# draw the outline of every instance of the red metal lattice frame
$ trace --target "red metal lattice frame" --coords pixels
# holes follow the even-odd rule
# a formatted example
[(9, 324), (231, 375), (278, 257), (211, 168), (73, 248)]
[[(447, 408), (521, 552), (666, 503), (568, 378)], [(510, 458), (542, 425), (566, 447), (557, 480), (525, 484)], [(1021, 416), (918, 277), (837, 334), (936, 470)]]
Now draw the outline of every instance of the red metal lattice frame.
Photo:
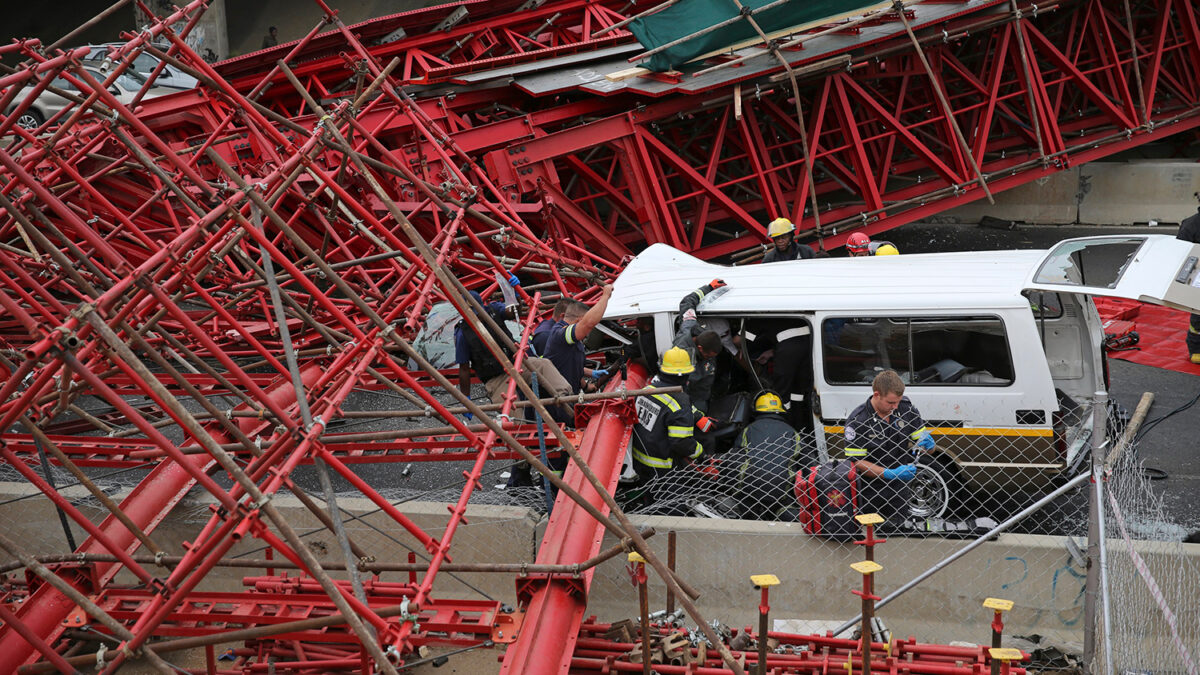
[[(202, 87), (171, 96), (123, 104), (73, 60), (79, 53), (44, 55), (29, 40), (0, 48), (29, 60), (0, 81), (0, 131), (13, 141), (1, 150), (0, 359), (0, 429), (18, 422), (49, 430), (80, 395), (102, 398), (139, 438), (100, 439), (77, 427), (45, 436), (3, 433), (0, 454), (92, 536), (79, 550), (112, 560), (57, 567), (29, 578), (30, 600), (6, 614), (0, 633), (0, 670), (13, 670), (52, 652), (80, 592), (130, 633), (118, 637), (133, 651), (157, 631), (186, 630), (204, 601), (194, 590), (236, 540), (250, 534), (314, 577), (303, 596), (287, 597), (269, 580), (238, 596), (237, 602), (297, 601), (313, 612), (353, 611), (402, 656), (435, 627), (473, 636), (470, 620), (429, 613), (452, 605), (432, 592), (485, 460), (516, 457), (499, 433), (531, 445), (530, 427), (471, 427), (431, 393), (447, 374), (407, 369), (400, 338), (413, 336), (433, 302), (463, 302), (456, 286), (492, 291), (496, 273), (522, 275), (524, 300), (539, 287), (591, 297), (591, 285), (616, 273), (626, 255), (662, 241), (705, 258), (725, 256), (764, 241), (763, 222), (785, 214), (827, 249), (841, 244), (850, 231), (879, 232), (983, 196), (969, 160), (974, 158), (993, 192), (1197, 126), (1200, 28), (1189, 0), (1149, 0), (1122, 5), (1091, 0), (1015, 4), (1021, 14), (979, 10), (999, 3), (977, 3), (928, 26), (911, 15), (934, 77), (924, 72), (901, 25), (857, 55), (826, 54), (827, 62), (804, 62), (797, 93), (771, 65), (700, 90), (615, 85), (601, 97), (580, 84), (538, 96), (518, 87), (467, 84), (469, 75), (570, 57), (631, 43), (627, 32), (594, 33), (621, 20), (624, 3), (565, 0), (521, 12), (513, 2), (466, 2), (469, 18), (445, 31), (430, 32), (454, 7), (429, 8), (347, 29), (334, 14), (299, 42), (211, 68), (168, 25), (193, 25), (202, 5), (196, 1), (151, 26), (113, 54), (112, 79), (144, 48), (198, 74)], [(270, 494), (295, 489), (291, 469), (319, 462), (351, 482), (432, 557), (419, 581), (400, 586), (422, 610), (415, 622), (384, 616), (342, 584), (328, 582), (271, 513)], [(520, 585), (529, 625), (503, 666), (512, 673), (569, 667), (589, 584), (582, 578), (534, 577)], [(350, 469), (354, 462), (470, 460), (463, 491), (441, 533), (422, 530)], [(76, 466), (154, 465), (150, 474), (120, 505), (120, 513), (95, 526), (37, 472), (35, 436)], [(324, 431), (356, 387), (403, 389), (449, 428), (430, 438), (364, 438)], [(219, 506), (179, 564), (164, 573), (134, 558), (181, 495), (198, 484)], [(628, 403), (607, 400), (573, 440), (601, 482), (611, 488), (628, 428)], [(562, 499), (537, 563), (571, 565), (596, 554), (600, 523)], [(86, 93), (36, 131), (15, 127), (17, 117), (60, 75)], [(262, 639), (241, 658), (287, 657), (297, 670), (324, 657), (344, 668), (370, 658), (362, 649), (303, 655)], [(123, 569), (147, 586), (134, 612), (122, 613), (111, 580)], [(234, 408), (191, 420), (174, 400), (234, 399)], [(264, 268), (271, 260), (291, 337), (281, 334)], [(960, 149), (934, 90), (943, 91), (971, 154)], [(806, 116), (809, 157), (802, 151), (792, 97), (797, 94)], [(211, 476), (237, 468), (245, 476), (229, 490)], [(819, 212), (811, 213), (806, 174), (811, 160)], [(410, 36), (385, 45), (374, 42), (402, 24)], [(295, 379), (280, 352), (290, 345), (300, 358)], [(338, 634), (361, 648), (362, 625)], [(171, 441), (157, 425), (183, 429), (183, 442)], [(567, 484), (582, 491), (583, 475), (568, 471)], [(118, 651), (109, 673), (133, 652)], [(378, 89), (351, 105), (378, 78)], [(590, 507), (608, 515), (597, 494)]]

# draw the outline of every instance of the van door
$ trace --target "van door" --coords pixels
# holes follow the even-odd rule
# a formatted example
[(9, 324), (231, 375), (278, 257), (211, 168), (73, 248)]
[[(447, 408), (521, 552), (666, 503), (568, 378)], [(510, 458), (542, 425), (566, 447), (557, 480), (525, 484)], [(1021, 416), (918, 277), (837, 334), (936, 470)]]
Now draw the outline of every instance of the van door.
[(1176, 239), (1167, 235), (1111, 235), (1064, 240), (1050, 250), (1025, 285), (1025, 289), (1125, 298), (1195, 312), (1200, 310), (1200, 245)]

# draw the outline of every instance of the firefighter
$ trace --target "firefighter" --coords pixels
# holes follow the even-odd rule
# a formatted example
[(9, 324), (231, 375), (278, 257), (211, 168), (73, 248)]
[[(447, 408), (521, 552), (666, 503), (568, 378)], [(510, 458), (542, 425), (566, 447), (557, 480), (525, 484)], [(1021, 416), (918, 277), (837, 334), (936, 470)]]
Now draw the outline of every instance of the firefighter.
[(641, 365), (646, 368), (648, 374), (652, 377), (658, 374), (658, 351), (653, 317), (639, 317), (636, 321), (637, 334), (633, 352), (632, 361)]
[[(911, 499), (911, 491), (907, 483), (915, 477), (917, 470), (914, 460), (914, 451), (931, 452), (935, 443), (918, 411), (908, 398), (903, 396), (905, 384), (894, 370), (883, 370), (873, 379), (871, 397), (851, 412), (844, 425), (845, 453), (848, 459), (855, 460), (855, 467), (863, 479), (860, 485), (860, 512), (880, 514), (895, 524), (908, 517), (907, 506)], [(915, 445), (910, 452), (910, 441)]]
[(872, 241), (866, 234), (859, 232), (854, 232), (847, 238), (846, 247), (849, 257), (856, 257), (895, 255), (899, 253), (898, 249), (893, 243), (886, 241)]
[(720, 334), (713, 330), (702, 330), (697, 318), (696, 309), (705, 296), (727, 285), (720, 278), (715, 280), (686, 295), (681, 301), (679, 307), (681, 322), (679, 329), (673, 341), (673, 345), (686, 351), (695, 366), (689, 379), (688, 391), (694, 406), (703, 412), (707, 412), (715, 378), (717, 357), (724, 346)]
[(732, 451), (744, 451), (744, 459), (738, 464), (734, 490), (743, 519), (773, 519), (792, 503), (793, 478), (797, 469), (816, 462), (815, 450), (804, 443), (802, 435), (786, 420), (783, 401), (777, 393), (767, 390), (757, 396), (754, 403), (755, 419), (741, 432)]
[(801, 259), (813, 259), (815, 255), (811, 247), (794, 242), (795, 226), (787, 217), (780, 217), (772, 221), (768, 227), (768, 235), (772, 240), (773, 246), (764, 255), (762, 263), (768, 263)]
[[(1200, 364), (1200, 314), (1191, 314), (1188, 329), (1185, 340), (1188, 349), (1190, 362)], [(1177, 233), (1177, 239), (1194, 243), (1200, 243), (1200, 209), (1198, 212), (1183, 220)]]
[(771, 387), (783, 398), (789, 422), (796, 429), (811, 433), (813, 429), (813, 421), (811, 411), (811, 398), (813, 383), (811, 327), (805, 321), (789, 320), (764, 320), (750, 323), (744, 337), (752, 344), (751, 353), (762, 356), (770, 352), (771, 371), (770, 376)]
[(664, 353), (659, 365), (659, 374), (652, 379), (650, 385), (656, 387), (681, 386), (685, 389), (679, 393), (641, 395), (636, 400), (637, 423), (634, 428), (632, 450), (634, 468), (641, 480), (645, 481), (668, 472), (680, 462), (698, 459), (703, 449), (694, 436), (694, 428), (709, 428), (713, 423), (711, 419), (703, 416), (692, 405), (686, 390), (688, 376), (695, 370), (688, 351), (673, 346)]

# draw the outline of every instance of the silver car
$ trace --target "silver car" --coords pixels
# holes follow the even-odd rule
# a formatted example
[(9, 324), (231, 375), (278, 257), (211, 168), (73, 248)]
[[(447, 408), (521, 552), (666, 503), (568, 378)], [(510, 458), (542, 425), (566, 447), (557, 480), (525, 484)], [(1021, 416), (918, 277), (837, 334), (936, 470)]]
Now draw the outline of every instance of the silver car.
[[(192, 89), (198, 85), (198, 81), (192, 76), (182, 72), (174, 66), (168, 64), (164, 66), (155, 80), (154, 87), (168, 87), (178, 89)], [(143, 52), (137, 55), (132, 65), (133, 77), (147, 79), (160, 62), (158, 58), (150, 54)], [(110, 50), (123, 46), (124, 43), (115, 42), (89, 46), (90, 52), (83, 60), (85, 65), (101, 67)]]
[[(26, 130), (34, 130), (72, 103), (68, 98), (45, 89), (15, 123)], [(109, 87), (109, 91), (123, 104), (131, 102), (144, 83), (134, 76), (122, 73)], [(80, 94), (80, 90), (66, 78), (59, 76), (52, 81), (50, 86), (73, 94)], [(176, 92), (180, 90), (169, 87), (155, 86), (148, 90), (142, 100)], [(4, 114), (10, 114), (26, 97), (33, 88), (30, 84), (21, 90)], [(92, 77), (99, 81), (104, 81), (107, 77), (98, 70), (90, 67), (84, 69)]]

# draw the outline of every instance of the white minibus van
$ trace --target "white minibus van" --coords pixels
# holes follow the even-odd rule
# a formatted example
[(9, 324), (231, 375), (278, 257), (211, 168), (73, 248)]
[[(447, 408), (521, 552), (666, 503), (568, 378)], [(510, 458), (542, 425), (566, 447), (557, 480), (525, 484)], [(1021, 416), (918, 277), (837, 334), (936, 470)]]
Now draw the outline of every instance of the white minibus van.
[(1091, 404), (1107, 386), (1102, 324), (1090, 296), (1122, 297), (1193, 311), (1200, 306), (1200, 279), (1196, 276), (1200, 246), (1161, 235), (1118, 235), (1066, 240), (1051, 249), (926, 254), (854, 258), (832, 258), (730, 267), (708, 263), (664, 245), (653, 245), (636, 257), (617, 278), (605, 318), (617, 321), (652, 316), (659, 352), (670, 346), (682, 297), (717, 277), (729, 286), (703, 300), (698, 313), (702, 319), (723, 318), (744, 345), (746, 326), (765, 318), (789, 321), (812, 334), (813, 430), (820, 459), (841, 457), (843, 423), (852, 410), (870, 397), (870, 382), (881, 369), (894, 369), (906, 383), (906, 393), (928, 423), (937, 443), (935, 453), (922, 457), (913, 515), (941, 516), (971, 496), (1045, 492), (1053, 483), (1086, 468), (1092, 421)]

